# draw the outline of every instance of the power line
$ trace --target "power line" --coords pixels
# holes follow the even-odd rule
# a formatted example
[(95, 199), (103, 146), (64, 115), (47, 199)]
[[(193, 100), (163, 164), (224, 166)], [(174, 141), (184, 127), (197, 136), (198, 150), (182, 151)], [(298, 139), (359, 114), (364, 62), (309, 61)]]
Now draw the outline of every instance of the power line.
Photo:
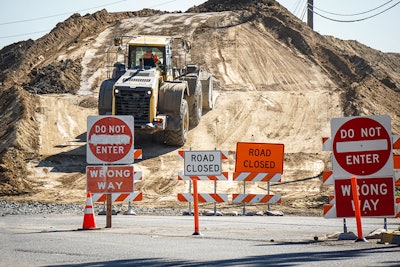
[(335, 13), (323, 10), (319, 8), (314, 5), (313, 4), (313, 8), (322, 12), (325, 13), (332, 15), (341, 16), (355, 16), (365, 14), (376, 10), (394, 1), (395, 0), (391, 0), (379, 6), (369, 10), (357, 13), (349, 14), (343, 14)]
[(32, 32), (19, 34), (6, 36), (0, 36), (0, 39), (2, 39), (16, 37), (35, 34), (47, 32), (50, 30), (44, 30), (42, 31)]
[(307, 4), (306, 4), (303, 9), (302, 16), (301, 17), (302, 22), (303, 20), (307, 10)]
[[(311, 11), (315, 14), (321, 17), (332, 21), (339, 22), (343, 22), (347, 23), (352, 22), (357, 22), (366, 20), (372, 18), (381, 14), (393, 8), (399, 4), (400, 4), (400, 1), (398, 1), (398, 2), (382, 11), (379, 12), (370, 16), (358, 19), (350, 20), (341, 20), (328, 17), (321, 14), (313, 10)], [(309, 10), (311, 10), (310, 7)]]
[(298, 0), (294, 9), (292, 13), (297, 16), (297, 12), (301, 10), (301, 4), (303, 0)]
[[(32, 21), (39, 20), (56, 17), (66, 15), (68, 15), (72, 13), (76, 13), (94, 9), (102, 8), (108, 6), (117, 4), (123, 2), (127, 1), (125, 0), (121, 0), (123, 1), (118, 1), (108, 4), (84, 9), (73, 11), (72, 12), (53, 15), (48, 16), (29, 19), (23, 20), (0, 23), (0, 27), (2, 25), (8, 25), (18, 23), (28, 22)], [(9, 38), (23, 36), (34, 34), (45, 33), (43, 32), (48, 32), (51, 30), (43, 30), (41, 31), (31, 32), (19, 34), (4, 36), (0, 36), (0, 39), (4, 39)], [(167, 4), (178, 1), (176, 0), (171, 0), (152, 6), (148, 8), (153, 8)]]
[(99, 6), (97, 6), (80, 10), (72, 11), (67, 13), (63, 13), (54, 15), (47, 16), (35, 18), (23, 20), (0, 23), (0, 25), (6, 25), (20, 23), (33, 21), (45, 19), (62, 16), (71, 14), (72, 13), (78, 13), (84, 11), (101, 8), (113, 5), (127, 1), (125, 0), (121, 0), (123, 1), (118, 1), (111, 3)]

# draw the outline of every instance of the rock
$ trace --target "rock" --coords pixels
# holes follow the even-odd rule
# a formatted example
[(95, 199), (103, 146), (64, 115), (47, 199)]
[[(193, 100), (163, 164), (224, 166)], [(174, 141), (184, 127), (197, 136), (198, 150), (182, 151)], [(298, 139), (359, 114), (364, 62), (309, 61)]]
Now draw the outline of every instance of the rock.
[(348, 232), (346, 233), (340, 233), (338, 236), (338, 240), (355, 240), (357, 239), (357, 235), (356, 235), (352, 232)]
[(226, 211), (228, 212), (223, 212), (223, 215), (226, 216), (238, 216), (239, 214), (239, 212), (235, 211)]
[(249, 216), (262, 216), (265, 214), (261, 211), (251, 211), (249, 212), (248, 212), (244, 215)]
[(366, 239), (380, 239), (382, 237), (382, 233), (388, 232), (384, 229), (377, 229), (369, 233), (366, 237)]
[(214, 211), (209, 210), (206, 210), (204, 211), (203, 211), (202, 215), (207, 216), (221, 216), (223, 215), (220, 211), (216, 211), (214, 214)]
[(264, 213), (268, 216), (282, 216), (285, 214), (281, 211), (272, 211), (268, 210)]

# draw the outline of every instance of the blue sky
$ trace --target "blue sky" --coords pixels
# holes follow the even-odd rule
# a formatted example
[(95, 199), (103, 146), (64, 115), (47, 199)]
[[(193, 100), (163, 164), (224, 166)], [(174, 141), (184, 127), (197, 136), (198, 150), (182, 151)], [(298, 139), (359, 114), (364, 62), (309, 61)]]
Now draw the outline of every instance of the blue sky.
[[(31, 38), (35, 40), (49, 32), (59, 22), (63, 21), (74, 13), (86, 14), (95, 12), (104, 8), (110, 12), (121, 11), (134, 11), (149, 8), (171, 11), (185, 11), (190, 7), (206, 2), (204, 0), (102, 0), (14, 0), (3, 2), (0, 11), (0, 48), (13, 43)], [(386, 52), (395, 52), (400, 53), (400, 0), (314, 0), (315, 11), (331, 19), (340, 20), (359, 20), (383, 12), (383, 13), (369, 19), (356, 22), (336, 22), (314, 14), (314, 30), (324, 35), (331, 35), (346, 40), (356, 40), (373, 48)], [(277, 0), (281, 4), (298, 17), (306, 21), (307, 16), (305, 12), (306, 0)], [(365, 12), (387, 3), (383, 6), (371, 12)], [(382, 11), (394, 5), (394, 7), (385, 12)], [(342, 16), (334, 15), (329, 13), (341, 14)], [(357, 13), (364, 13), (359, 15), (349, 15)]]

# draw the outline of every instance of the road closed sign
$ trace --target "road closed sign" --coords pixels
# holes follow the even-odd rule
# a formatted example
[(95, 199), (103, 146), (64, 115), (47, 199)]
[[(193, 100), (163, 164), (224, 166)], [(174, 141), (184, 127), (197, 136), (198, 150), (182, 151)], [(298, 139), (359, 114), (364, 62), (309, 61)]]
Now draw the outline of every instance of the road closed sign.
[(89, 116), (87, 120), (87, 163), (92, 164), (102, 164), (106, 163), (121, 164), (132, 164), (134, 159), (134, 121), (133, 116)]
[(235, 172), (247, 172), (270, 173), (283, 173), (284, 149), (284, 144), (257, 143), (238, 142), (236, 150), (236, 157)]
[[(364, 218), (366, 216), (369, 217), (391, 217), (395, 215), (394, 179), (391, 176), (386, 178), (363, 178), (357, 179), (357, 189), (359, 198), (361, 214)], [(354, 204), (350, 179), (337, 179), (335, 182), (335, 193), (336, 211), (337, 217), (354, 217), (355, 215)]]
[(214, 150), (210, 151), (184, 151), (184, 176), (216, 176), (221, 175), (222, 171), (222, 156), (221, 151)]
[(132, 165), (119, 166), (113, 165), (106, 165), (102, 166), (87, 166), (86, 170), (87, 180), (87, 191), (90, 191), (92, 193), (129, 193), (133, 192), (134, 180), (134, 169)]
[(392, 141), (391, 134), (391, 121), (389, 116), (384, 115), (378, 116), (358, 117), (336, 118), (331, 120), (331, 128), (333, 140), (332, 145), (333, 156), (332, 165), (333, 172), (336, 178), (349, 178), (354, 175), (357, 177), (387, 177), (393, 175)]

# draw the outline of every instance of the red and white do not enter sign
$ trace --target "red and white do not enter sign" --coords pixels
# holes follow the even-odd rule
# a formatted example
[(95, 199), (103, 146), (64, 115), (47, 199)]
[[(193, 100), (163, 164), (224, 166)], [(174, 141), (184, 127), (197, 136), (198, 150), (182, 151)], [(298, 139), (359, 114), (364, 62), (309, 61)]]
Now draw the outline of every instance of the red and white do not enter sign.
[(333, 157), (332, 166), (335, 177), (348, 178), (353, 175), (360, 177), (376, 177), (389, 176), (393, 175), (392, 143), (391, 132), (391, 121), (389, 116), (385, 115), (360, 117), (337, 118), (331, 120), (333, 141), (332, 145), (333, 153)]
[(133, 142), (134, 138), (134, 121), (133, 116), (89, 116), (87, 122), (88, 122), (87, 145), (87, 162), (90, 164), (101, 164), (105, 163), (124, 164), (132, 164), (134, 159), (133, 155), (134, 151), (134, 146)]

